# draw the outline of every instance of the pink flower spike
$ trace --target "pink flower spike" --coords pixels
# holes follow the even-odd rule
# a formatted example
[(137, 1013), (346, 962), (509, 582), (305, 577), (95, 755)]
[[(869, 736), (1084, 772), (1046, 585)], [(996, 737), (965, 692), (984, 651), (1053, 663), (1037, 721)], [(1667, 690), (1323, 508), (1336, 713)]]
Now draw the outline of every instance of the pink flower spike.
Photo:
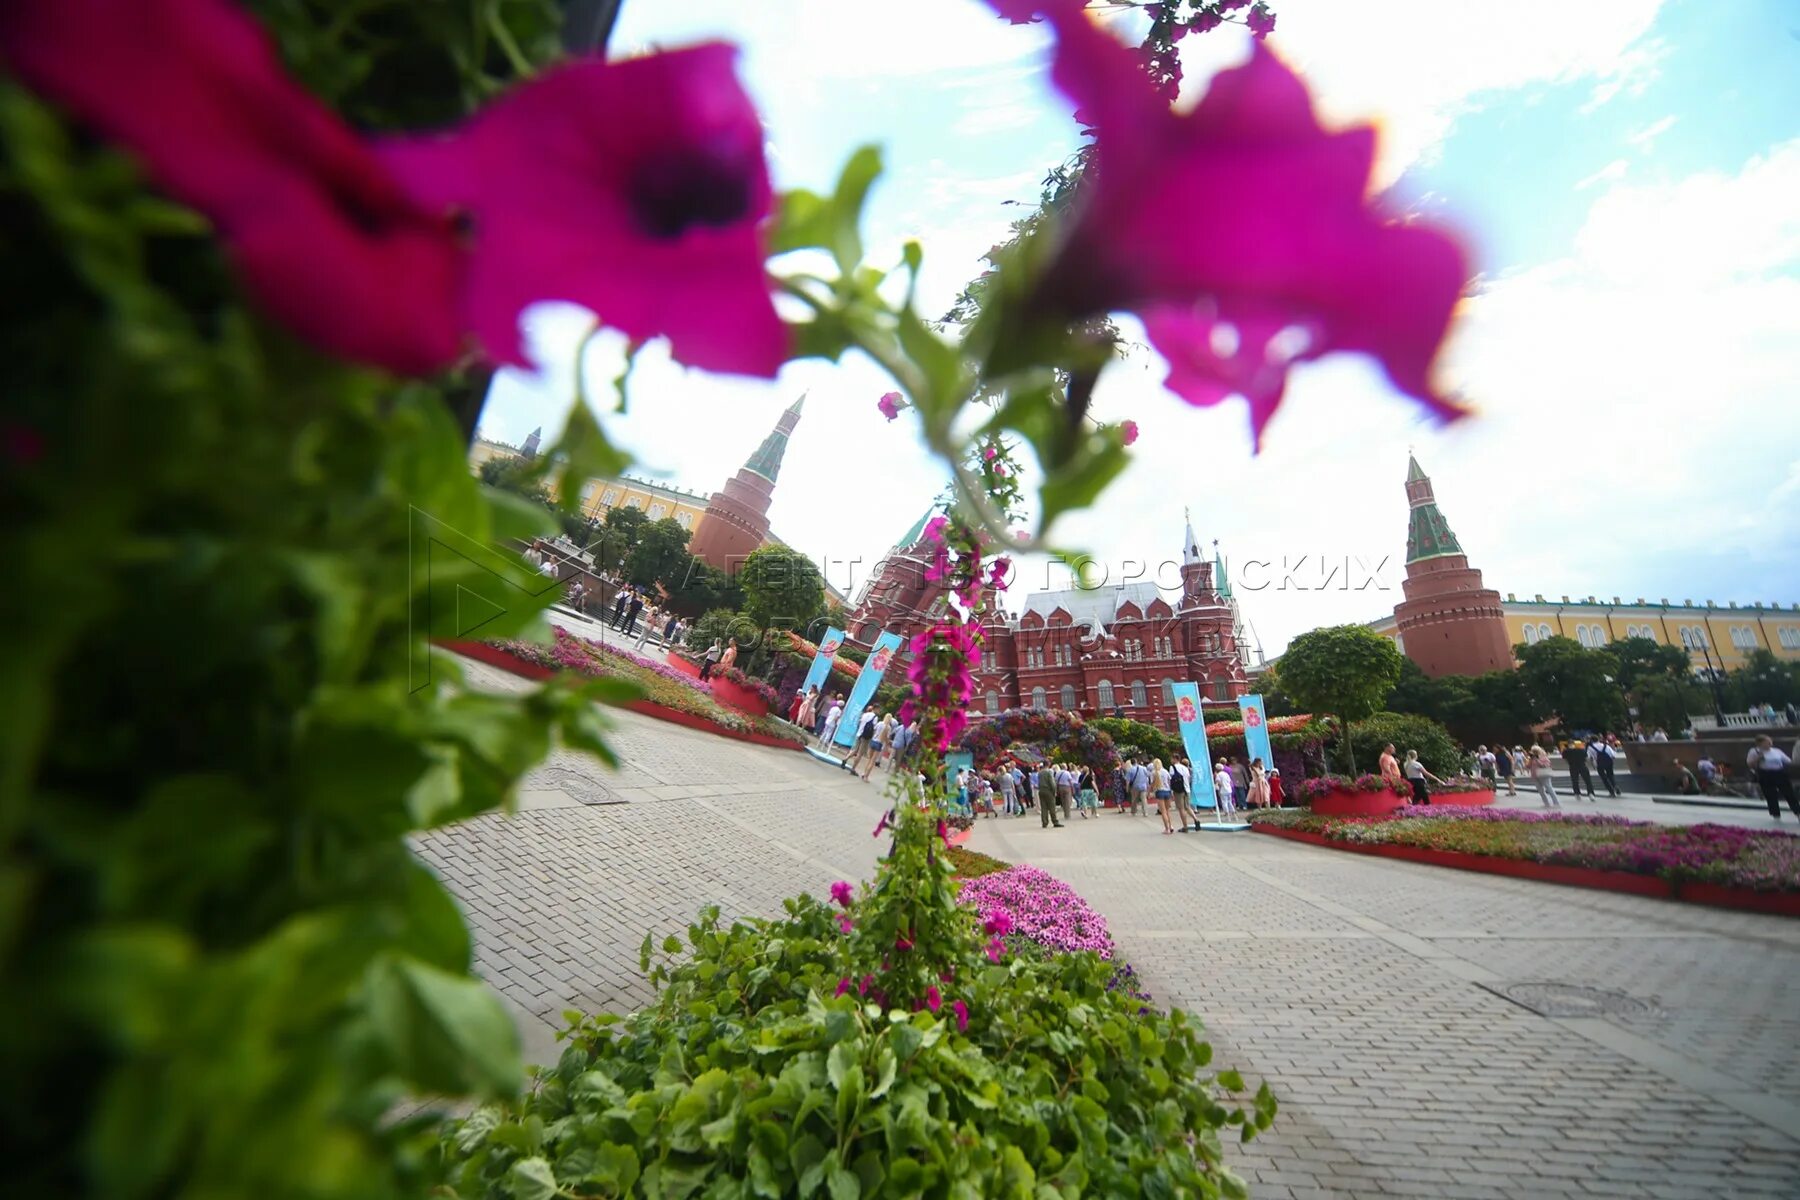
[(990, 445), (984, 448), (983, 456), (984, 460), (990, 462), (994, 460), (997, 456), (997, 451), (994, 446)]
[(940, 1010), (942, 1003), (939, 991), (935, 984), (927, 987), (924, 1004), (934, 1015)]
[[(1447, 421), (1462, 413), (1432, 385), (1432, 369), (1470, 271), (1463, 250), (1448, 233), (1423, 223), (1399, 224), (1367, 199), (1374, 154), (1374, 130), (1364, 126), (1329, 133), (1318, 124), (1304, 84), (1260, 42), (1245, 65), (1219, 72), (1193, 110), (1177, 114), (1142, 74), (1133, 53), (1086, 17), (1082, 0), (1037, 0), (1058, 33), (1052, 77), (1095, 129), (1094, 174), (1033, 299), (1040, 319), (1067, 322), (1117, 310), (1139, 314), (1152, 345), (1171, 363), (1167, 386), (1192, 404), (1207, 405), (1236, 394), (1248, 397), (1257, 438), (1282, 399), (1290, 366), (1336, 352), (1365, 353), (1380, 362), (1393, 385)], [(1201, 197), (1226, 200), (1238, 218), (1227, 227), (1190, 219)]]
[(387, 143), (383, 155), (414, 195), (444, 214), (461, 213), (469, 222), (469, 321), (491, 358), (523, 363), (518, 313), (532, 302), (554, 299), (581, 304), (636, 341), (667, 336), (674, 359), (701, 368), (770, 377), (783, 360), (788, 339), (771, 299), (762, 227), (773, 206), (761, 120), (734, 73), (735, 48), (713, 43), (611, 62), (586, 60), (555, 68), (503, 95), (450, 135), (398, 139)]
[(831, 884), (830, 893), (832, 899), (842, 907), (848, 908), (851, 904), (853, 893), (853, 887), (848, 881), (840, 880)]
[(103, 135), (122, 144), (156, 185), (209, 218), (243, 284), (260, 306), (303, 339), (332, 354), (405, 374), (428, 374), (452, 363), (463, 351), (457, 306), (459, 266), (454, 230), (445, 216), (415, 201), (349, 127), (288, 76), (267, 36), (241, 6), (221, 0), (10, 0), (0, 6), (0, 60), (30, 86)]
[(952, 1002), (950, 1006), (955, 1016), (958, 1033), (966, 1033), (969, 1025), (969, 1008), (965, 1001), (959, 999)]
[(1131, 446), (1139, 439), (1139, 425), (1133, 420), (1125, 420), (1120, 427), (1122, 445)]

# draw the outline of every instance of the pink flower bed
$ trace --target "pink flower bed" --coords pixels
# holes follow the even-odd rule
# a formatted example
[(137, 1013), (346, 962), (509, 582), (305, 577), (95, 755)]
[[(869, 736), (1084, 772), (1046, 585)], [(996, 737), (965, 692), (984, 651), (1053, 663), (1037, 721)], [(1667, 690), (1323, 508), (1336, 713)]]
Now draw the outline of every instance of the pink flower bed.
[(1114, 947), (1105, 918), (1090, 907), (1069, 885), (1040, 869), (1029, 865), (1016, 865), (1003, 870), (963, 881), (958, 899), (975, 907), (988, 920), (1001, 913), (1010, 919), (1010, 931), (1058, 952), (1093, 951), (1106, 960), (1114, 957)]

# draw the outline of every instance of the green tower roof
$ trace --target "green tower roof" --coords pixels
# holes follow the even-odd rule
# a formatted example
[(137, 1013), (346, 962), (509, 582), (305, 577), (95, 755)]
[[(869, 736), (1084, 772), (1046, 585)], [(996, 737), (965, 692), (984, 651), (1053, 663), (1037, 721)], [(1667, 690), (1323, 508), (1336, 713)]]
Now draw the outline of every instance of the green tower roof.
[(778, 429), (769, 434), (746, 463), (747, 468), (773, 483), (777, 479), (788, 442), (787, 434)]
[(1229, 598), (1232, 594), (1226, 567), (1219, 552), (1215, 548), (1214, 567), (1215, 565), (1214, 577), (1215, 589), (1223, 597)]
[(1409, 453), (1409, 466), (1406, 478), (1407, 482), (1417, 482), (1428, 478), (1415, 457)]
[(1410, 454), (1406, 488), (1411, 504), (1406, 562), (1410, 563), (1428, 558), (1464, 554), (1459, 542), (1435, 503), (1435, 497), (1428, 477)]
[(940, 507), (935, 503), (924, 512), (895, 545), (899, 548), (908, 548), (917, 543), (923, 535), (924, 528), (931, 519), (940, 514)]

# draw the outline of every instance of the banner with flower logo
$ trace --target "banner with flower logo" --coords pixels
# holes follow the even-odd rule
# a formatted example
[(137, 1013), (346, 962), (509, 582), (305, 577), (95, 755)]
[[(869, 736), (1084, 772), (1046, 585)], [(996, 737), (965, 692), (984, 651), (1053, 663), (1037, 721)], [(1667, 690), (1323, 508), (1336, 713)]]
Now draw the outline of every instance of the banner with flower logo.
[(1213, 783), (1213, 776), (1198, 683), (1175, 683), (1173, 687), (1180, 734), (1189, 759), (1191, 777), (1189, 786), (1191, 803), (1197, 809), (1216, 809), (1217, 801)]
[(1247, 755), (1253, 760), (1260, 758), (1265, 770), (1273, 765), (1272, 749), (1263, 698), (1258, 694), (1241, 696), (1238, 700), (1243, 724)]
[(848, 747), (853, 745), (863, 711), (872, 697), (894, 655), (901, 644), (901, 634), (886, 632), (879, 636), (853, 687), (842, 714), (833, 739), (834, 744)]
[(836, 653), (841, 646), (846, 636), (844, 631), (834, 628), (828, 628), (818, 644), (816, 652), (807, 674), (800, 688), (802, 694), (815, 687), (823, 687), (828, 676)]

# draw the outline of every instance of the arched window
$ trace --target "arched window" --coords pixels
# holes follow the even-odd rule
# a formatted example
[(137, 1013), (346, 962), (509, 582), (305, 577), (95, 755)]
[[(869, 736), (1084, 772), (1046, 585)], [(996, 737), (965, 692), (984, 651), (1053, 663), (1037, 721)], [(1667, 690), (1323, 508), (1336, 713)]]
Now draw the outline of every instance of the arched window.
[(1231, 686), (1229, 678), (1224, 675), (1214, 675), (1211, 680), (1209, 689), (1211, 698), (1215, 700), (1225, 700), (1230, 699), (1230, 690)]
[(1000, 708), (999, 697), (997, 691), (990, 689), (985, 694), (985, 711), (989, 714), (996, 714), (1000, 712)]
[(1536, 626), (1528, 624), (1524, 628), (1524, 642), (1528, 645), (1534, 644), (1538, 641)]
[(1042, 711), (1046, 709), (1046, 692), (1044, 688), (1040, 686), (1032, 689), (1031, 697), (1032, 709)]
[(1060, 697), (1061, 707), (1067, 711), (1075, 711), (1078, 706), (1076, 690), (1072, 685), (1064, 684), (1060, 691)]
[(1130, 684), (1131, 689), (1132, 705), (1138, 707), (1143, 707), (1147, 705), (1147, 691), (1143, 680), (1135, 680)]
[(1175, 704), (1174, 687), (1174, 680), (1165, 677), (1161, 682), (1162, 704), (1171, 706)]
[(1537, 628), (1538, 634), (1540, 640), (1546, 639), (1552, 636), (1552, 628), (1546, 623), (1540, 623)]
[(1103, 680), (1098, 683), (1097, 691), (1099, 707), (1104, 710), (1111, 710), (1115, 705), (1113, 683), (1109, 680)]
[(1590, 641), (1589, 628), (1585, 625), (1577, 626), (1577, 639), (1579, 644), (1584, 648), (1590, 646)]
[(1593, 644), (1597, 647), (1603, 646), (1607, 644), (1607, 636), (1604, 627), (1600, 625), (1596, 625), (1592, 627), (1592, 634)]
[(1689, 628), (1685, 627), (1678, 627), (1679, 640), (1684, 648), (1692, 650), (1693, 646), (1693, 642)]

